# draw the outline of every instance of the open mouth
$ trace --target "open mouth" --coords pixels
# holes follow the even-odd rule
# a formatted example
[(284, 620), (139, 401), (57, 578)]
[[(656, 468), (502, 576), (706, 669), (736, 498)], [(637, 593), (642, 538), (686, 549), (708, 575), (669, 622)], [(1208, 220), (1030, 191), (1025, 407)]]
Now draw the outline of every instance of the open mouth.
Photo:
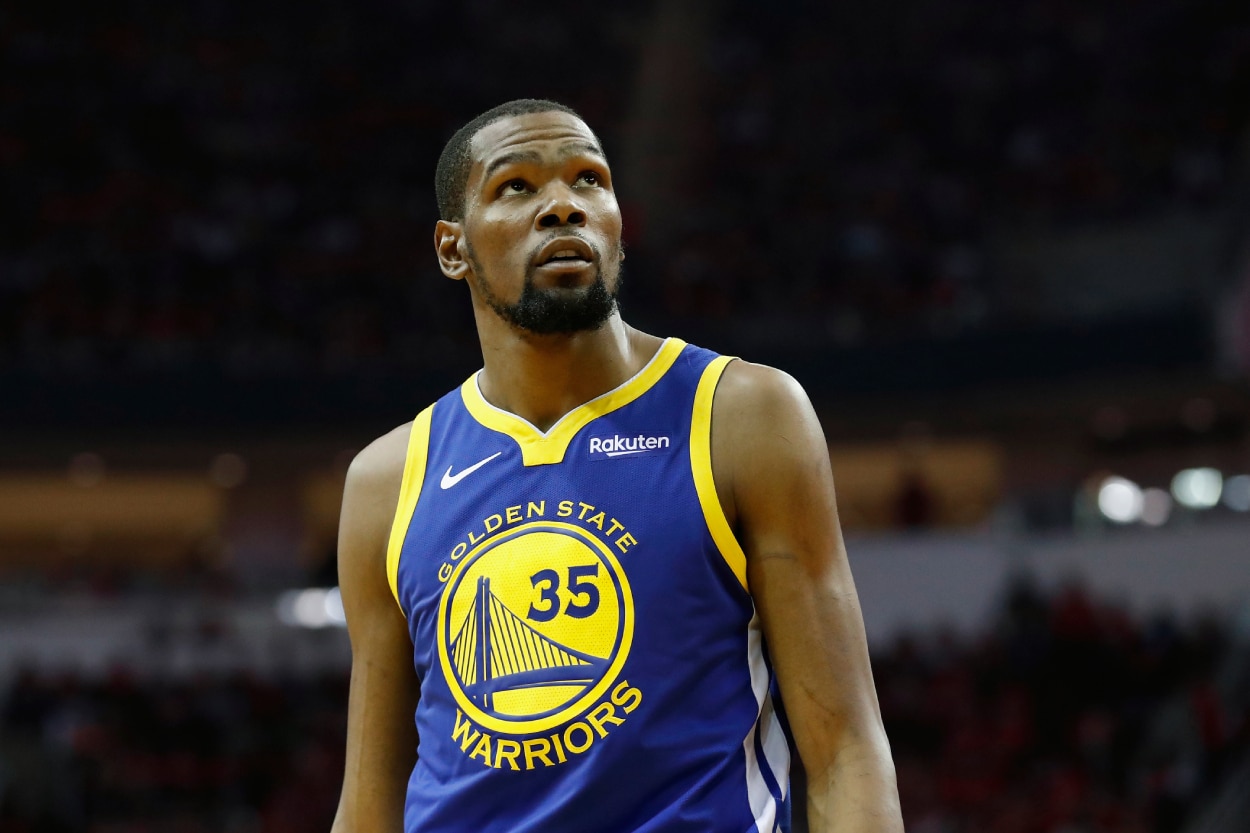
[(580, 253), (568, 249), (564, 249), (556, 252), (543, 261), (541, 265), (546, 265), (556, 263), (582, 263), (589, 262)]
[(567, 237), (551, 241), (540, 250), (535, 260), (536, 266), (580, 266), (592, 262), (594, 258), (594, 252), (588, 244), (577, 238)]

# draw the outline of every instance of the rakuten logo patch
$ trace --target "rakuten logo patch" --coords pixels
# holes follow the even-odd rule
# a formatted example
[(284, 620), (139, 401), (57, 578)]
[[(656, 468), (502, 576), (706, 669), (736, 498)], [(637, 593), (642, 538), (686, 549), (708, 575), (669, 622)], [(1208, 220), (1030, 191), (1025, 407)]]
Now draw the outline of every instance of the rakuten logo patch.
[(643, 454), (670, 448), (670, 438), (666, 436), (653, 436), (639, 435), (631, 437), (623, 437), (619, 435), (604, 438), (592, 437), (589, 441), (589, 453), (593, 459), (602, 459)]

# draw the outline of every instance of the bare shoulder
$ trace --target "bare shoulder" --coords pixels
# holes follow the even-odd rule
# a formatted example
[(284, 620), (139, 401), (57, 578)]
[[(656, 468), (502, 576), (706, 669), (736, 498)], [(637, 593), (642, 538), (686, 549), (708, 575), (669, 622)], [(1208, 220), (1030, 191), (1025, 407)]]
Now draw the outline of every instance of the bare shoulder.
[[(747, 463), (760, 452), (775, 457), (778, 453), (787, 456), (797, 449), (807, 453), (814, 448), (824, 448), (824, 435), (810, 400), (801, 385), (790, 375), (775, 368), (738, 360), (727, 365), (713, 400), (713, 423), (714, 449), (720, 449), (738, 463)], [(734, 465), (735, 473), (740, 473), (740, 465)]]
[(793, 377), (781, 370), (765, 365), (736, 360), (727, 365), (720, 381), (714, 401), (714, 408), (733, 416), (735, 422), (746, 421), (751, 424), (757, 420), (781, 417), (811, 410), (811, 404), (803, 388)]
[(714, 476), (722, 504), (732, 524), (752, 502), (751, 496), (789, 479), (787, 475), (806, 471), (807, 476), (823, 477), (819, 469), (828, 467), (828, 455), (824, 434), (808, 395), (792, 376), (775, 368), (739, 360), (728, 364), (719, 383), (713, 402), (712, 425), (712, 455)]
[(361, 492), (380, 497), (391, 491), (397, 496), (401, 484), (407, 453), (407, 447), (412, 425), (411, 421), (399, 426), (374, 440), (354, 457), (347, 474), (347, 489), (351, 492)]
[(398, 505), (412, 423), (408, 422), (379, 437), (358, 453), (348, 469), (341, 509), (339, 559), (341, 573), (354, 562), (371, 567), (383, 562), (391, 524)]

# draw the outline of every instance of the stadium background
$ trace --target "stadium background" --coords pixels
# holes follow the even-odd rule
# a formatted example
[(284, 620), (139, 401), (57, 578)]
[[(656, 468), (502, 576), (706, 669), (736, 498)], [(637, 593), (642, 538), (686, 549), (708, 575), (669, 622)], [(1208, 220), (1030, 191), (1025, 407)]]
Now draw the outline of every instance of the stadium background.
[(544, 7), (480, 0), (459, 5), (396, 1), (3, 3), (0, 14), (0, 831), (303, 831), (329, 828), (341, 777), (348, 649), (334, 590), (333, 544), (343, 472), (354, 451), (471, 373), (480, 360), (464, 289), (440, 277), (430, 250), (433, 163), (448, 133), (477, 112), (514, 96), (549, 96), (576, 106), (600, 133), (616, 170), (629, 250), (623, 309), (634, 324), (791, 370), (809, 389), (825, 425), (909, 832), (1154, 833), (1243, 830), (1250, 815), (1250, 544), (1250, 6), (1206, 0), (892, 0), (847, 4), (683, 0)]

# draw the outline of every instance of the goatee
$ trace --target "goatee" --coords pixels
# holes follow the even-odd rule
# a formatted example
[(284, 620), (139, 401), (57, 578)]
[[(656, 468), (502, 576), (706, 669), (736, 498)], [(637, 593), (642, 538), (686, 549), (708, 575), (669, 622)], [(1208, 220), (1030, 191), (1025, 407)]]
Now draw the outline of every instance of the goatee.
[(617, 266), (613, 290), (608, 289), (601, 267), (596, 267), (595, 279), (589, 286), (574, 288), (540, 288), (536, 286), (532, 266), (527, 272), (521, 295), (515, 303), (507, 304), (492, 292), (477, 263), (473, 263), (476, 287), (482, 300), (502, 318), (517, 328), (539, 335), (570, 334), (599, 329), (617, 309), (622, 276), (621, 267)]

